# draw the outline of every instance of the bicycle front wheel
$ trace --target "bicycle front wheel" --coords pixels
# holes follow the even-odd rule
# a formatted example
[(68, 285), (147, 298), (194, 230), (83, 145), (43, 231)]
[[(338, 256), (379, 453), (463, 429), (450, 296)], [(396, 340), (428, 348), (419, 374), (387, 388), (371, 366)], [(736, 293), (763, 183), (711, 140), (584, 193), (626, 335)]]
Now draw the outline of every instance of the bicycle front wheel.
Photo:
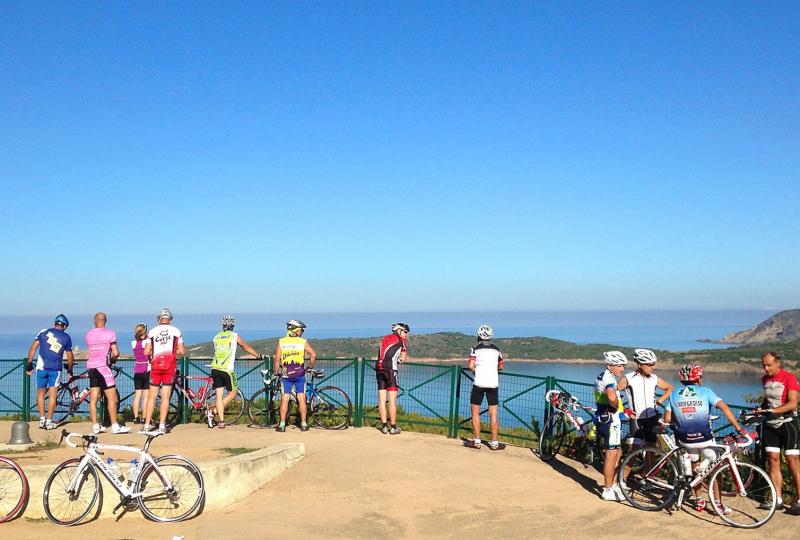
[(98, 498), (102, 498), (102, 487), (97, 472), (91, 464), (87, 464), (81, 472), (72, 490), (68, 491), (69, 484), (77, 473), (82, 458), (73, 458), (62, 463), (51, 474), (44, 487), (43, 500), (45, 514), (52, 523), (65, 526), (77, 524), (89, 514)]
[(539, 439), (539, 456), (544, 461), (550, 461), (559, 451), (565, 439), (568, 430), (562, 414), (552, 412), (541, 432)]
[(722, 520), (735, 527), (752, 529), (760, 527), (773, 516), (777, 505), (777, 496), (775, 488), (766, 472), (754, 465), (742, 462), (736, 462), (736, 475), (728, 463), (718, 469), (712, 476), (709, 482), (709, 496), (713, 509)]
[(638, 509), (648, 511), (656, 511), (664, 509), (673, 502), (677, 494), (675, 486), (679, 476), (678, 469), (673, 458), (663, 459), (666, 454), (655, 448), (646, 447), (635, 450), (626, 456), (619, 467), (618, 482), (625, 498), (631, 505)]
[(29, 495), (29, 487), (27, 478), (21, 468), (12, 460), (8, 458), (0, 456), (0, 523), (8, 521), (17, 516), (27, 504)]
[(66, 386), (62, 386), (57, 392), (56, 397), (56, 405), (53, 417), (53, 422), (59, 425), (66, 422), (76, 409), (80, 402), (73, 403), (73, 396), (70, 387)]
[[(232, 425), (237, 423), (241, 418), (246, 407), (246, 402), (242, 394), (241, 389), (239, 389), (236, 395), (228, 404), (225, 408), (224, 416), (226, 425)], [(206, 405), (208, 409), (216, 412), (216, 394), (214, 389), (210, 389), (207, 398)]]
[(310, 405), (311, 408), (310, 413), (312, 421), (317, 425), (325, 429), (341, 429), (345, 428), (349, 425), (352, 414), (352, 405), (350, 399), (346, 393), (338, 387), (330, 386), (317, 388), (311, 398)]
[(254, 393), (249, 400), (247, 406), (247, 410), (251, 426), (268, 427), (277, 424), (280, 399), (280, 393), (267, 386)]
[(140, 494), (137, 499), (141, 511), (149, 519), (160, 522), (172, 522), (181, 521), (192, 516), (199, 507), (204, 499), (205, 494), (202, 474), (198, 467), (190, 460), (178, 455), (167, 455), (155, 458), (156, 467), (148, 463), (141, 472), (136, 482), (135, 492)]

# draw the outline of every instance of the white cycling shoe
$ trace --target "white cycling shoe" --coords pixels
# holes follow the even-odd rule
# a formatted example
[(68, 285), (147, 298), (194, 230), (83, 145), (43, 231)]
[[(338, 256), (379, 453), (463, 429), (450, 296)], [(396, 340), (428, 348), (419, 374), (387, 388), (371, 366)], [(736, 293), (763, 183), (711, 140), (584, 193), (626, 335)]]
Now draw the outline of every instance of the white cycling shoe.
[(116, 423), (112, 425), (112, 434), (120, 434), (129, 433), (132, 429), (126, 426), (120, 426), (120, 425)]

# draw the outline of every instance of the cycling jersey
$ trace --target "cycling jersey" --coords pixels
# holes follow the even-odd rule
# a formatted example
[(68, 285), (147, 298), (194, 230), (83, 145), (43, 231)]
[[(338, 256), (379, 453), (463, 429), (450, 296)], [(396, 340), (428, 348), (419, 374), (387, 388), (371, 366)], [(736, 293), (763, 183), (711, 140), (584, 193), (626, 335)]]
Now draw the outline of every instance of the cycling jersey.
[(710, 413), (711, 407), (716, 407), (721, 400), (710, 388), (694, 385), (687, 385), (680, 389), (676, 389), (670, 394), (669, 403), (672, 410), (672, 422), (678, 441), (682, 443), (699, 443), (713, 440)]
[(656, 409), (656, 391), (658, 378), (654, 373), (647, 378), (637, 371), (625, 375), (628, 385), (625, 390), (627, 394), (629, 404), (635, 414), (636, 419), (647, 419), (656, 417), (658, 413)]
[(136, 374), (145, 373), (150, 370), (149, 359), (145, 354), (145, 340), (133, 340), (131, 344), (134, 356), (134, 373)]
[[(769, 408), (776, 408), (785, 404), (788, 398), (788, 391), (800, 391), (800, 386), (796, 377), (784, 369), (780, 369), (776, 375), (772, 376), (766, 375), (762, 377), (765, 399)], [(795, 413), (791, 411), (783, 414), (774, 414), (770, 415), (767, 421), (770, 425), (779, 426), (790, 419)]]
[(303, 365), (305, 358), (305, 345), (307, 340), (303, 338), (287, 336), (280, 339), (279, 343), (281, 351), (281, 364), (296, 364)]
[(480, 341), (475, 347), (471, 348), (470, 357), (470, 361), (475, 361), (474, 385), (481, 388), (497, 388), (499, 385), (499, 380), (498, 367), (503, 363), (504, 359), (501, 352), (497, 346), (487, 341)]
[(56, 370), (61, 372), (64, 352), (72, 352), (72, 346), (71, 337), (65, 331), (55, 328), (43, 329), (37, 334), (35, 340), (39, 341), (39, 345), (36, 370)]
[[(213, 338), (214, 350), (214, 357), (211, 365), (212, 369), (222, 370), (228, 372), (233, 372), (235, 363), (238, 346), (238, 333), (227, 330), (219, 333)], [(286, 356), (282, 346), (282, 359)]]
[(172, 325), (164, 324), (161, 324), (151, 329), (148, 334), (152, 347), (152, 357), (151, 366), (153, 371), (163, 371), (165, 372), (174, 371), (177, 365), (177, 351), (179, 344), (183, 343), (181, 331)]
[(105, 327), (94, 328), (88, 331), (85, 338), (88, 353), (87, 364), (86, 362), (87, 369), (99, 368), (108, 365), (108, 361), (111, 351), (111, 345), (116, 343), (117, 338), (115, 332)]
[[(596, 379), (594, 393), (597, 411), (598, 415), (623, 411), (623, 406), (622, 401), (617, 390), (617, 381), (615, 376), (606, 368)], [(613, 409), (610, 405), (606, 390), (611, 387), (617, 395), (617, 400), (618, 404), (617, 409)]]
[(396, 334), (392, 333), (383, 337), (379, 349), (376, 369), (380, 371), (397, 371), (400, 361), (401, 353), (406, 351), (406, 344), (404, 340)]

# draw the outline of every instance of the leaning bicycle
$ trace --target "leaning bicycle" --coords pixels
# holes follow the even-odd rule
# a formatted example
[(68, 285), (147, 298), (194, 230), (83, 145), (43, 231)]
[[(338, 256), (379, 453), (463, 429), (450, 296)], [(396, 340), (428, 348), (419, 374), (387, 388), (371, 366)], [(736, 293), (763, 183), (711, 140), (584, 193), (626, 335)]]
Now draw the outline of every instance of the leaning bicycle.
[(23, 511), (27, 504), (29, 496), (29, 485), (27, 477), (19, 465), (13, 460), (6, 457), (0, 456), (0, 523), (12, 520), (16, 517)]
[[(190, 459), (177, 455), (154, 457), (148, 452), (152, 441), (164, 432), (139, 432), (148, 438), (142, 448), (101, 444), (96, 435), (83, 435), (62, 430), (62, 438), (70, 447), (77, 448), (79, 443), (72, 442), (72, 438), (81, 437), (85, 456), (70, 459), (58, 465), (46, 482), (43, 494), (44, 511), (49, 520), (55, 524), (67, 526), (77, 524), (89, 515), (95, 505), (99, 501), (98, 512), (102, 509), (103, 491), (99, 476), (103, 475), (119, 494), (121, 500), (114, 509), (113, 514), (122, 507), (126, 512), (138, 508), (149, 519), (160, 522), (174, 522), (184, 520), (195, 514), (205, 497), (204, 481), (201, 471)], [(118, 451), (136, 454), (138, 458), (137, 464), (122, 479), (101, 456), (104, 451)]]
[[(333, 386), (316, 387), (314, 380), (324, 378), (325, 374), (323, 369), (307, 369), (306, 374), (311, 375), (311, 379), (306, 382), (306, 397), (309, 417), (312, 423), (325, 429), (343, 429), (348, 426), (352, 417), (352, 404), (348, 395), (340, 388)], [(264, 387), (253, 394), (248, 401), (247, 408), (250, 421), (253, 426), (273, 427), (278, 423), (280, 402), (282, 394), (281, 378), (277, 375), (270, 378), (268, 370), (261, 370)], [(293, 388), (290, 400), (290, 409), (292, 404), (297, 405), (297, 395)]]
[[(90, 402), (89, 373), (87, 370), (77, 375), (69, 375), (66, 381), (61, 383), (58, 388), (56, 395), (56, 404), (53, 417), (53, 422), (58, 426), (65, 424), (70, 418), (76, 414), (83, 404)], [(115, 378), (119, 376), (121, 368), (114, 366), (110, 366)], [(100, 392), (100, 399), (101, 403), (105, 403), (106, 397), (104, 392)], [(119, 392), (117, 390), (117, 401), (119, 405)]]

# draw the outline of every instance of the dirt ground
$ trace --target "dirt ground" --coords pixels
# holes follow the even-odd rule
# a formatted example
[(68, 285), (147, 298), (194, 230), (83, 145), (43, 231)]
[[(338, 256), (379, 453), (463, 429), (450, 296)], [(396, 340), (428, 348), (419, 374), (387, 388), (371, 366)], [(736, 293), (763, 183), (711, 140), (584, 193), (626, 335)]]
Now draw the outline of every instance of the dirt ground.
[[(666, 538), (702, 540), (747, 538), (794, 539), (800, 537), (800, 518), (780, 513), (758, 531), (735, 530), (721, 523), (718, 518), (683, 510), (675, 514), (642, 512), (620, 503), (600, 501), (597, 492), (600, 473), (559, 457), (553, 466), (543, 463), (528, 449), (513, 447), (497, 452), (464, 448), (459, 441), (439, 436), (404, 432), (398, 436), (383, 435), (373, 428), (351, 429), (339, 432), (315, 430), (305, 433), (290, 427), (285, 434), (239, 426), (214, 431), (200, 425), (180, 426), (174, 432), (153, 442), (153, 454), (179, 452), (199, 462), (226, 455), (222, 448), (259, 448), (279, 442), (305, 442), (306, 457), (269, 484), (223, 511), (209, 511), (189, 521), (176, 524), (150, 523), (138, 513), (127, 514), (117, 522), (106, 518), (71, 528), (56, 527), (48, 522), (26, 520), (24, 516), (10, 523), (0, 524), (0, 530), (6, 538), (26, 538), (159, 539), (280, 538), (303, 536), (342, 538), (498, 537), (507, 538)], [(56, 463), (78, 452), (72, 448), (11, 455), (24, 466), (34, 463)], [(141, 435), (112, 436), (108, 435), (103, 440), (141, 445)], [(8, 440), (10, 423), (0, 423), (0, 441)], [(115, 504), (116, 495), (107, 489), (105, 505)], [(53, 435), (34, 428), (31, 435), (37, 439)], [(70, 430), (86, 432), (88, 424), (70, 425)], [(41, 504), (40, 495), (34, 494), (29, 504)]]

